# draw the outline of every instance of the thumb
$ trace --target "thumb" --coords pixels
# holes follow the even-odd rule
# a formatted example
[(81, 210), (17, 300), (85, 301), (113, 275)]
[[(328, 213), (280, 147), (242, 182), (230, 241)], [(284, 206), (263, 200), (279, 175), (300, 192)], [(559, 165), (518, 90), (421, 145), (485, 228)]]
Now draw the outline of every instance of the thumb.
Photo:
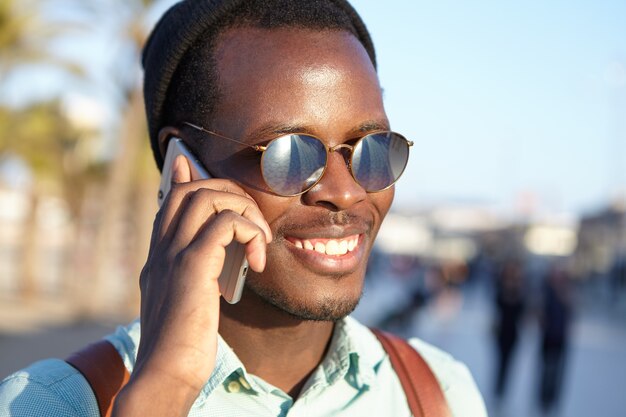
[(172, 169), (172, 176), (171, 178), (172, 184), (179, 183), (185, 183), (191, 181), (191, 170), (189, 164), (189, 162), (186, 157), (182, 155), (178, 155), (174, 161)]

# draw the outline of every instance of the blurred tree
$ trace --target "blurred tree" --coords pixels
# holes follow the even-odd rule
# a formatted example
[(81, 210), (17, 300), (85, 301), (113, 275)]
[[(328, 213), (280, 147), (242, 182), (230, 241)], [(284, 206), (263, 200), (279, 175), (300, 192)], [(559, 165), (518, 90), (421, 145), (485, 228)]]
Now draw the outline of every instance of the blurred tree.
[[(64, 180), (79, 181), (90, 178), (84, 169), (92, 169), (80, 162), (70, 150), (82, 148), (69, 132), (56, 132), (39, 136), (35, 129), (37, 122), (30, 120), (35, 126), (27, 128), (19, 145), (11, 131), (15, 124), (1, 121), (4, 145), (0, 145), (0, 151), (12, 149), (28, 162), (38, 166), (39, 178), (58, 179), (74, 213), (80, 213), (81, 207), (88, 206), (91, 214), (97, 216), (95, 236), (91, 237), (82, 254), (91, 259), (81, 260), (85, 280), (74, 298), (83, 305), (82, 309), (85, 314), (97, 314), (110, 309), (111, 298), (102, 297), (112, 292), (112, 284), (122, 278), (128, 291), (121, 298), (119, 293), (114, 295), (122, 307), (130, 305), (134, 313), (138, 304), (137, 277), (146, 257), (153, 216), (156, 211), (156, 192), (158, 184), (158, 173), (154, 166), (148, 141), (143, 103), (139, 62), (140, 51), (147, 35), (147, 18), (156, 0), (93, 0), (89, 2), (74, 0), (0, 0), (0, 88), (11, 72), (27, 64), (42, 63), (58, 65), (74, 73), (81, 73), (80, 66), (51, 55), (49, 46), (52, 39), (63, 34), (64, 25), (51, 22), (48, 15), (42, 16), (41, 9), (54, 3), (55, 16), (60, 9), (70, 14), (80, 10), (81, 24), (76, 23), (76, 27), (113, 26), (112, 37), (107, 44), (108, 52), (113, 52), (110, 71), (112, 84), (111, 95), (120, 110), (119, 124), (108, 126), (115, 139), (110, 159), (105, 167), (106, 180), (98, 186), (89, 185), (88, 181), (81, 186), (72, 186)], [(45, 141), (58, 142), (65, 151), (62, 156), (57, 152), (34, 152), (51, 145)], [(60, 116), (58, 102), (56, 108), (44, 107), (41, 112), (51, 111), (49, 117)], [(39, 113), (32, 107), (26, 113)], [(86, 194), (89, 201), (82, 201)]]
[(125, 284), (126, 294), (120, 305), (134, 314), (138, 314), (138, 276), (147, 255), (152, 222), (156, 209), (156, 193), (158, 185), (158, 174), (153, 162), (148, 139), (139, 65), (141, 49), (147, 36), (147, 17), (156, 1), (150, 0), (118, 0), (112, 9), (109, 1), (105, 9), (116, 11), (122, 26), (119, 53), (115, 60), (115, 66), (112, 70), (116, 83), (122, 116), (114, 156), (112, 160), (104, 193), (107, 209), (103, 212), (96, 240), (96, 280), (92, 298), (89, 304), (96, 314), (110, 306), (110, 300), (102, 299), (99, 294), (107, 292), (106, 286), (110, 283), (112, 275), (120, 271), (120, 264), (127, 273)]
[[(36, 104), (20, 110), (5, 108), (0, 109), (0, 157), (7, 153), (16, 155), (28, 163), (34, 173), (35, 183), (30, 191), (31, 203), (26, 223), (27, 230), (23, 233), (20, 286), (22, 298), (31, 300), (37, 292), (34, 268), (37, 263), (36, 233), (37, 229), (36, 215), (38, 208), (40, 193), (51, 186), (58, 186), (66, 195), (70, 209), (75, 215), (79, 204), (82, 187), (70, 186), (68, 181), (73, 183), (78, 178), (82, 178), (72, 162), (76, 162), (76, 145), (80, 136), (66, 119), (58, 101)], [(10, 74), (28, 65), (53, 65), (70, 74), (84, 76), (84, 71), (80, 65), (50, 52), (50, 43), (59, 37), (83, 26), (73, 22), (44, 22), (42, 9), (46, 2), (42, 0), (0, 0), (0, 92), (5, 85)], [(88, 166), (84, 162), (81, 167)]]
[(0, 85), (14, 71), (26, 65), (38, 65), (47, 64), (62, 68), (68, 72), (80, 75), (84, 74), (83, 67), (77, 63), (66, 59), (50, 52), (50, 43), (59, 37), (65, 35), (70, 31), (84, 27), (75, 22), (57, 22), (43, 21), (41, 13), (42, 7), (46, 2), (42, 0), (0, 0)]
[(24, 224), (21, 264), (20, 291), (24, 300), (32, 300), (37, 292), (35, 269), (39, 263), (37, 243), (38, 223), (37, 216), (40, 199), (44, 195), (61, 194), (66, 202), (72, 219), (79, 217), (85, 188), (89, 183), (102, 177), (100, 167), (86, 156), (84, 142), (94, 137), (78, 129), (70, 123), (59, 101), (55, 100), (49, 102), (37, 103), (18, 110), (0, 106), (0, 158), (7, 155), (17, 156), (29, 165), (32, 171), (34, 180), (31, 190), (25, 190), (30, 197), (31, 203)]

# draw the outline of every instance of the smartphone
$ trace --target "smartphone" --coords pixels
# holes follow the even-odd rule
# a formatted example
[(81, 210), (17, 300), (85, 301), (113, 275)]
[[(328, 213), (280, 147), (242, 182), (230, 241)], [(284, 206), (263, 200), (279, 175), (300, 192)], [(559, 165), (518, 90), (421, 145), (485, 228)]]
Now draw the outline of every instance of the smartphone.
[[(245, 257), (245, 246), (238, 242), (234, 241), (225, 248), (226, 254), (223, 268), (218, 279), (219, 288), (222, 296), (225, 300), (231, 304), (237, 303), (241, 297), (248, 269), (248, 263)], [(192, 180), (206, 179), (211, 177), (208, 172), (196, 157), (186, 146), (180, 138), (171, 138), (169, 142), (163, 167), (158, 195), (158, 203), (160, 208), (171, 187), (172, 167), (175, 160), (178, 155), (183, 155), (189, 162)]]

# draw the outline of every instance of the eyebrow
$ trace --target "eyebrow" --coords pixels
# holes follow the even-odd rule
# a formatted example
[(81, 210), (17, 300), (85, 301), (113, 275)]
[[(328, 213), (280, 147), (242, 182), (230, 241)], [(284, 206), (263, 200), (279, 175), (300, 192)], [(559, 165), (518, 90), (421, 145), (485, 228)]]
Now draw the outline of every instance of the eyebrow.
[[(270, 123), (254, 130), (245, 136), (246, 141), (253, 142), (262, 138), (276, 137), (278, 135), (282, 135), (300, 133), (310, 134), (314, 136), (318, 136), (313, 133), (315, 130), (312, 126), (300, 124), (290, 124)], [(364, 122), (347, 132), (345, 136), (347, 138), (354, 138), (375, 131), (385, 131), (390, 129), (389, 124), (387, 120), (369, 120)]]
[(390, 130), (389, 122), (386, 120), (371, 120), (363, 123), (353, 130), (351, 132), (359, 134), (364, 134), (375, 131), (383, 131)]
[(308, 133), (311, 129), (303, 125), (293, 124), (287, 124), (269, 123), (269, 124), (262, 126), (259, 128), (252, 131), (244, 137), (248, 141), (253, 142), (257, 140), (272, 137), (279, 135), (298, 133)]

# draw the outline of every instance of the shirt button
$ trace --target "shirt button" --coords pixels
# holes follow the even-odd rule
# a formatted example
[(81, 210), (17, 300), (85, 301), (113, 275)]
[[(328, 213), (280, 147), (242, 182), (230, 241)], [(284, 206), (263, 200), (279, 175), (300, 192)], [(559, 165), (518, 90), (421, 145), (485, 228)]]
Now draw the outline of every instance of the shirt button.
[(247, 380), (242, 376), (239, 377), (239, 382), (243, 388), (247, 390), (251, 390), (251, 387)]
[(236, 393), (240, 392), (241, 388), (241, 386), (239, 382), (237, 381), (232, 381), (228, 383), (228, 391), (232, 393)]

